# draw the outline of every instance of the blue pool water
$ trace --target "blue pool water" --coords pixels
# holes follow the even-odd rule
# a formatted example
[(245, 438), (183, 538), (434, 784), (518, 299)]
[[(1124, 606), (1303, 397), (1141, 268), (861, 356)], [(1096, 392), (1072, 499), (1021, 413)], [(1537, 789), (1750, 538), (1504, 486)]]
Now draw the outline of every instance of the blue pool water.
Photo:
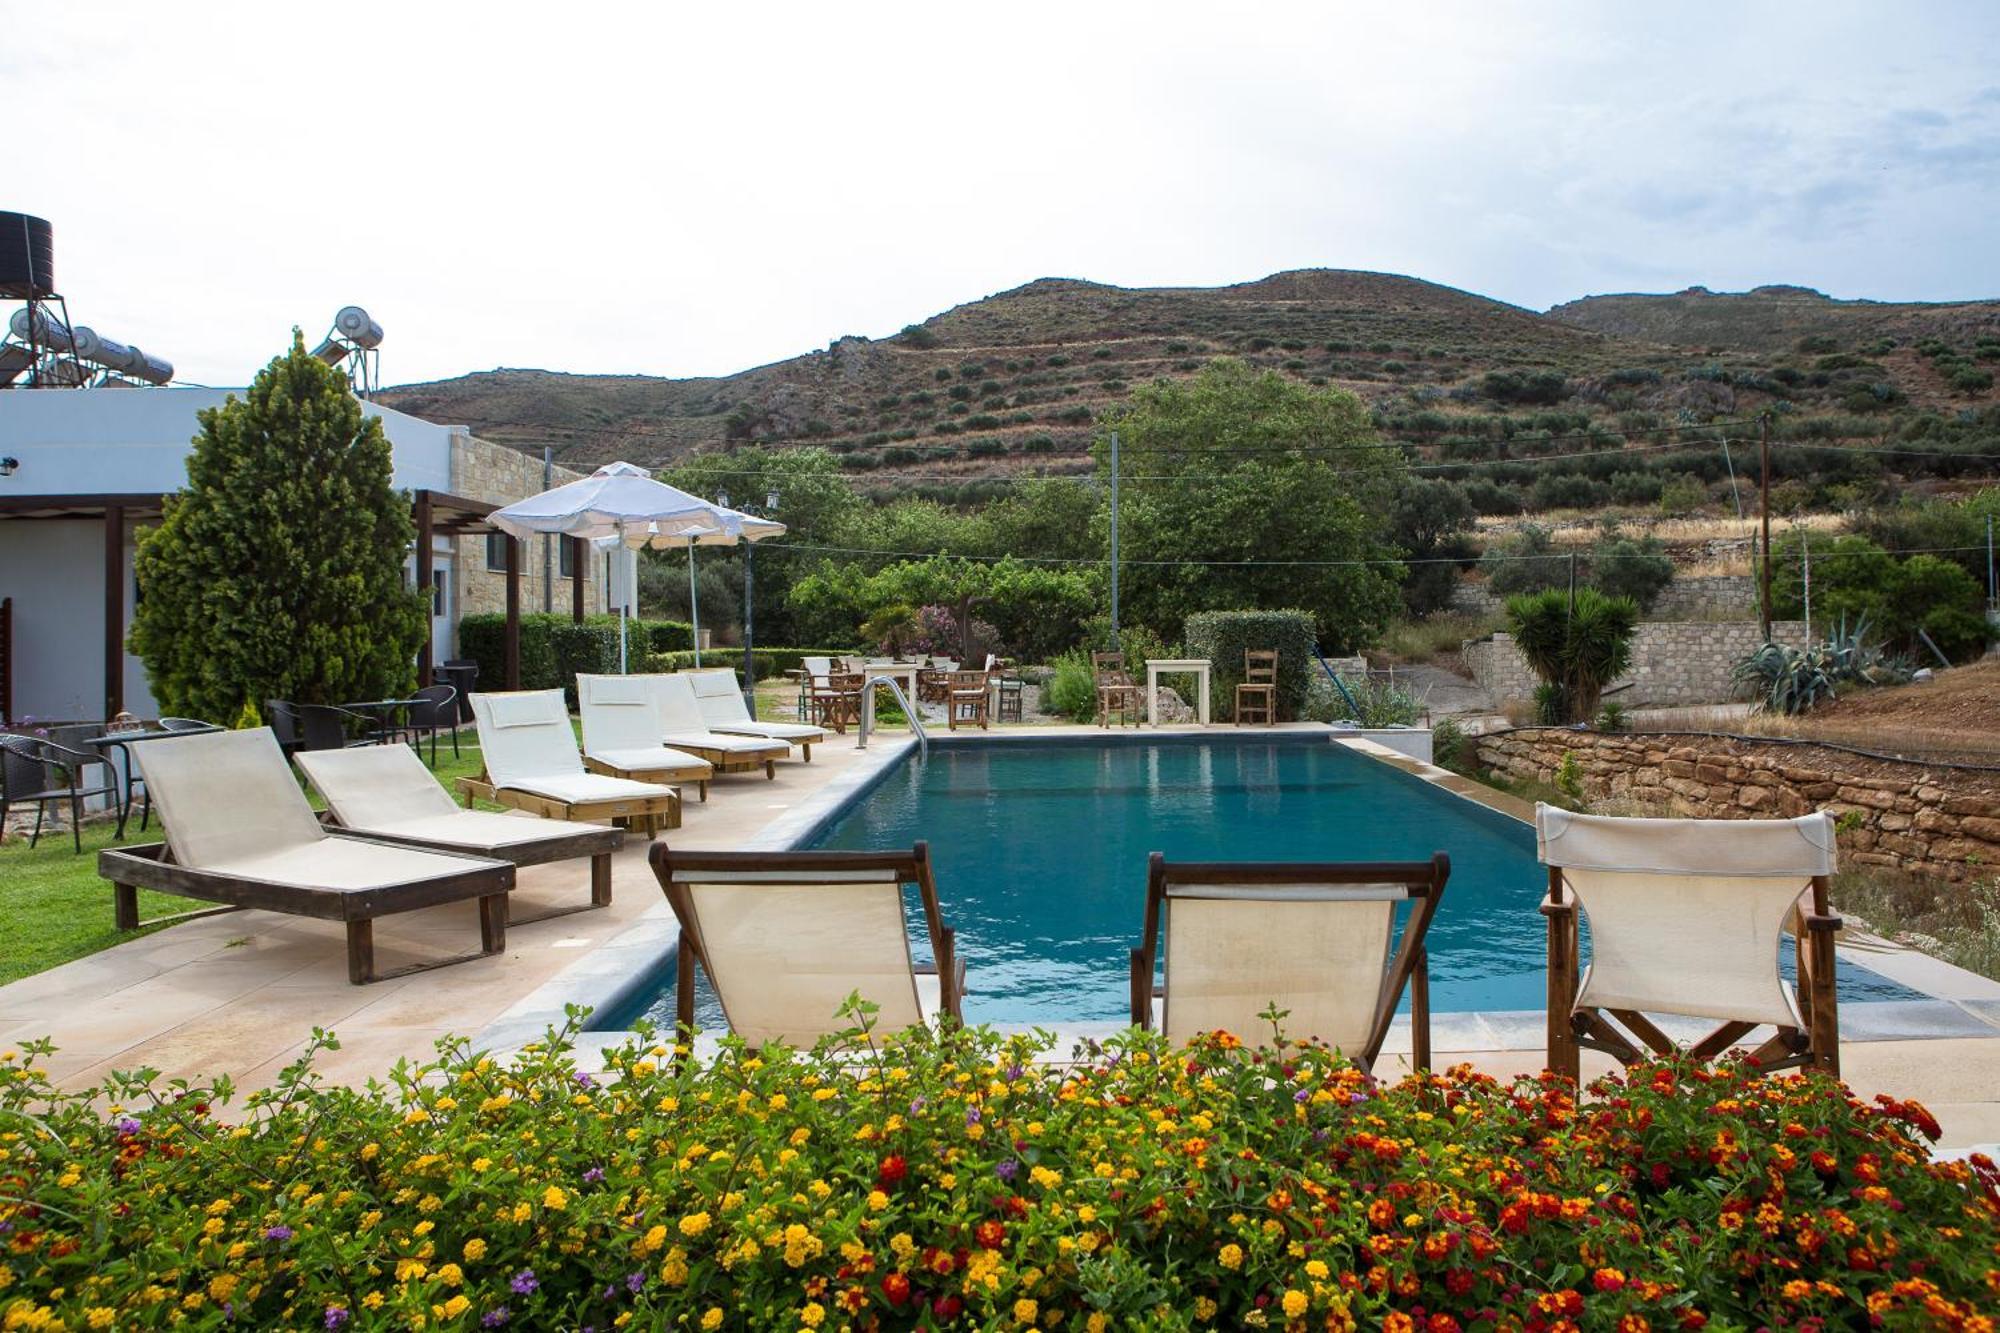
[[(1129, 1012), (1128, 957), (1142, 926), (1146, 860), (1152, 850), (1187, 860), (1419, 860), (1441, 849), (1451, 857), (1451, 876), (1429, 939), (1432, 1001), (1435, 1010), (1532, 1010), (1545, 1004), (1545, 922), (1536, 909), (1546, 887), (1531, 828), (1339, 745), (1311, 742), (936, 745), (926, 760), (898, 765), (808, 845), (844, 849), (903, 847), (928, 840), (945, 918), (968, 965), (967, 1020), (1017, 1026), (1126, 1018)], [(1874, 973), (1842, 964), (1840, 987), (1844, 999), (1909, 999), (1919, 995)], [(913, 891), (907, 911), (917, 954), (927, 957), (928, 945)], [(671, 985), (646, 1012), (671, 1025)], [(720, 1025), (710, 1000), (701, 1025)]]

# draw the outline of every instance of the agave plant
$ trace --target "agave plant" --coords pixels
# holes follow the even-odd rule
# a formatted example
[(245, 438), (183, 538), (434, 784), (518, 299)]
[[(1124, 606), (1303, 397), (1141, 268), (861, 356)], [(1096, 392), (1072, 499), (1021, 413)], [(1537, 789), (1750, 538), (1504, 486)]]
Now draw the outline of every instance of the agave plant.
[(1737, 665), (1733, 673), (1736, 680), (1753, 684), (1761, 696), (1765, 710), (1788, 715), (1800, 714), (1836, 696), (1840, 683), (1880, 685), (1906, 682), (1911, 675), (1906, 665), (1887, 657), (1867, 640), (1867, 618), (1864, 613), (1850, 625), (1844, 614), (1827, 640), (1803, 649), (1767, 642)]

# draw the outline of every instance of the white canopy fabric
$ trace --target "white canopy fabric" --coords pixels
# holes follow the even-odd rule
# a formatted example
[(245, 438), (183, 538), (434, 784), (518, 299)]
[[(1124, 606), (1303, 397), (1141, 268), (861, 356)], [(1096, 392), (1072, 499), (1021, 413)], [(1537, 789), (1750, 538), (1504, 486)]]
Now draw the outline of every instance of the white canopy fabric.
[[(730, 509), (653, 479), (649, 470), (623, 461), (602, 466), (589, 476), (493, 511), (488, 521), (517, 539), (544, 533), (589, 539), (602, 546), (688, 548), (691, 614), (693, 618), (698, 665), (700, 640), (693, 557), (694, 545), (729, 545), (784, 534), (786, 525)], [(621, 607), (621, 671), (625, 669), (625, 626)]]

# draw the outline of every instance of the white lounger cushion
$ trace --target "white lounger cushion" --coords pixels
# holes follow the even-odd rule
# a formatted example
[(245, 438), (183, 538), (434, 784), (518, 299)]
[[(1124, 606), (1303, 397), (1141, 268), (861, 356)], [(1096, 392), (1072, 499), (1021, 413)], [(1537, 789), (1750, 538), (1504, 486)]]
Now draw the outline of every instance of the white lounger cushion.
[(489, 777), (495, 786), (569, 803), (656, 798), (674, 793), (675, 788), (588, 773), (578, 750), (562, 690), (470, 695)]
[(1165, 998), (1161, 1029), (1176, 1046), (1201, 1033), (1222, 1029), (1249, 1041), (1268, 1039), (1270, 1022), (1260, 1015), (1273, 1004), (1290, 1012), (1280, 1023), (1287, 1039), (1315, 1039), (1353, 1054), (1366, 1046), (1385, 981), (1397, 903), (1409, 898), (1403, 886), (1341, 885), (1318, 891), (1308, 886), (1239, 888), (1186, 886), (1169, 889), (1165, 907)]
[(738, 676), (732, 668), (688, 671), (681, 673), (689, 677), (704, 721), (714, 732), (760, 737), (791, 742), (817, 742), (825, 739), (828, 733), (822, 728), (806, 724), (759, 721), (750, 717), (738, 685)]
[(661, 745), (624, 749), (586, 750), (589, 757), (626, 772), (671, 772), (677, 780), (704, 781), (713, 776), (713, 767), (706, 761), (683, 750), (674, 749)]
[(346, 890), (357, 890), (492, 868), (493, 863), (328, 836), (305, 799), (269, 729), (206, 733), (156, 741), (139, 749), (144, 780), (165, 824), (167, 842), (176, 862), (190, 868), (275, 883)]
[(518, 846), (563, 838), (577, 832), (596, 831), (598, 826), (460, 809), (410, 747), (393, 745), (300, 753), (295, 759), (338, 822), (347, 829), (467, 848)]
[(669, 746), (687, 746), (718, 751), (729, 754), (752, 755), (773, 753), (773, 741), (754, 737), (725, 735), (710, 729), (704, 717), (688, 673), (656, 674), (641, 678), (651, 682), (661, 733), (659, 739)]
[(199, 868), (244, 879), (347, 891), (363, 890), (452, 874), (492, 870), (494, 861), (462, 858), (442, 853), (327, 836), (317, 846), (256, 853), (204, 865)]
[(1591, 964), (1585, 971), (1577, 1003), (1582, 1006), (1799, 1026), (1795, 994), (1779, 973), (1778, 955), (1784, 930), (1813, 876), (1832, 873), (1835, 863), (1833, 822), (1824, 812), (1791, 820), (1708, 820), (1609, 818), (1574, 814), (1545, 805), (1537, 806), (1538, 843), (1545, 863), (1559, 867), (1590, 925)]

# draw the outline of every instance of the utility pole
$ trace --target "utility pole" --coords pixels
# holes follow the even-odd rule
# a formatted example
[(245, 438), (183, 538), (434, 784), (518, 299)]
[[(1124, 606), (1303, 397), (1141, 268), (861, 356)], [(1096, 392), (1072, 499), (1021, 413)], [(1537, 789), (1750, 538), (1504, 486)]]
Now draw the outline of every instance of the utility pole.
[(1119, 435), (1114, 429), (1110, 437), (1110, 461), (1111, 473), (1110, 496), (1110, 614), (1114, 651), (1118, 648), (1120, 638), (1119, 620)]
[(1573, 551), (1568, 554), (1567, 560), (1568, 568), (1568, 604), (1567, 613), (1570, 618), (1574, 618), (1576, 606), (1577, 578), (1577, 554)]
[(2000, 610), (2000, 586), (1996, 586), (1995, 569), (1994, 516), (1989, 513), (1986, 517), (1986, 539), (1989, 593), (1988, 597), (1989, 611)]
[(1811, 584), (1810, 567), (1809, 530), (1803, 530), (1801, 534), (1804, 620), (1805, 624), (1805, 642), (1809, 645), (1812, 641)]
[(1760, 613), (1762, 635), (1765, 641), (1770, 641), (1772, 612), (1771, 583), (1770, 504), (1769, 493), (1770, 483), (1769, 416), (1767, 412), (1760, 420), (1760, 493), (1762, 565)]

